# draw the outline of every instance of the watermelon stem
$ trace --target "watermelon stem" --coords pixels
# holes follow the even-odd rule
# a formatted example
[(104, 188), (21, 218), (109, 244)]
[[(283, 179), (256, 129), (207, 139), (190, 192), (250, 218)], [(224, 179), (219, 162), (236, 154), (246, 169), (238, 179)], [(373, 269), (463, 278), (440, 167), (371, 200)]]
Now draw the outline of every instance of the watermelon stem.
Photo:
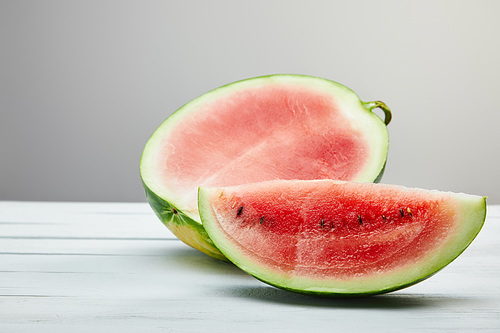
[(362, 103), (369, 111), (373, 112), (373, 109), (378, 108), (380, 108), (384, 113), (384, 122), (386, 126), (389, 124), (392, 118), (392, 114), (390, 109), (384, 102), (380, 101), (373, 101), (371, 102), (362, 102)]

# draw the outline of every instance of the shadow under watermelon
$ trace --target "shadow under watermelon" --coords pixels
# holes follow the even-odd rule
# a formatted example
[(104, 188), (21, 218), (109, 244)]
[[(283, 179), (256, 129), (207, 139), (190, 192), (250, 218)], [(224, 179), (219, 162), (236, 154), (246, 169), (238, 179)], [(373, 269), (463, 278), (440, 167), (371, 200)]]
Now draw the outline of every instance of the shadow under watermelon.
[(393, 309), (416, 308), (433, 308), (470, 306), (483, 301), (476, 298), (458, 297), (453, 297), (445, 295), (433, 294), (426, 295), (397, 292), (374, 296), (356, 297), (341, 297), (337, 298), (300, 294), (265, 285), (253, 286), (229, 287), (223, 291), (219, 289), (218, 293), (222, 292), (227, 296), (239, 298), (245, 298), (261, 302), (278, 303), (284, 305), (288, 305), (310, 307), (368, 309)]

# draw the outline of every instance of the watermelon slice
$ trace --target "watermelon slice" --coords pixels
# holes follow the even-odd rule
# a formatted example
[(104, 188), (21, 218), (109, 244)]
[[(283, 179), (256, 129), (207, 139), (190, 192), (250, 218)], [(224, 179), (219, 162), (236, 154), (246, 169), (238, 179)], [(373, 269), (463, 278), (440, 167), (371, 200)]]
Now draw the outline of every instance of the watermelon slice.
[(226, 187), (202, 187), (199, 191), (199, 208), (203, 224), (210, 237), (219, 249), (229, 260), (248, 273), (267, 283), (288, 290), (304, 293), (332, 295), (362, 295), (377, 294), (396, 290), (416, 283), (432, 275), (447, 265), (463, 252), (476, 236), (484, 223), (486, 212), (485, 197), (463, 194), (406, 188), (401, 186), (324, 180), (302, 181), (285, 180)]
[[(150, 205), (163, 222), (177, 237), (193, 247), (216, 258), (224, 258), (210, 240), (201, 224), (197, 203), (197, 191), (199, 186), (226, 186), (280, 179), (335, 179), (371, 182), (379, 180), (383, 172), (388, 150), (388, 135), (386, 126), (391, 118), (391, 113), (383, 102), (361, 102), (353, 91), (335, 82), (315, 77), (296, 75), (272, 75), (236, 82), (211, 91), (183, 106), (168, 118), (153, 134), (144, 148), (140, 168), (142, 179)], [(380, 107), (384, 113), (384, 121), (371, 111)]]

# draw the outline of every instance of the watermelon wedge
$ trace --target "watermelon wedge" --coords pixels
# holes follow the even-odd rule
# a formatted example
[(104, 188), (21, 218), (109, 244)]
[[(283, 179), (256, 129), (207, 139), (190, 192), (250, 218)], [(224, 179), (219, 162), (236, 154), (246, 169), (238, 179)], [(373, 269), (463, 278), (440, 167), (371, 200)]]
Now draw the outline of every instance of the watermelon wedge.
[(463, 252), (476, 236), (484, 223), (486, 212), (486, 198), (481, 196), (407, 188), (401, 186), (324, 180), (301, 181), (283, 180), (228, 187), (201, 187), (199, 191), (199, 209), (203, 224), (210, 237), (219, 249), (229, 260), (248, 273), (269, 284), (295, 292), (340, 296), (380, 294), (409, 286), (429, 277), (447, 265)]
[[(279, 179), (337, 179), (364, 182), (378, 181), (383, 173), (388, 150), (388, 135), (386, 126), (391, 120), (391, 112), (383, 102), (362, 102), (353, 91), (338, 83), (320, 78), (298, 75), (270, 75), (236, 82), (211, 91), (181, 107), (161, 124), (145, 145), (141, 159), (140, 170), (149, 203), (164, 224), (180, 239), (189, 245), (216, 258), (224, 259), (205, 232), (200, 220), (197, 203), (197, 191), (199, 186), (228, 186)], [(384, 111), (384, 121), (372, 111), (378, 107)]]

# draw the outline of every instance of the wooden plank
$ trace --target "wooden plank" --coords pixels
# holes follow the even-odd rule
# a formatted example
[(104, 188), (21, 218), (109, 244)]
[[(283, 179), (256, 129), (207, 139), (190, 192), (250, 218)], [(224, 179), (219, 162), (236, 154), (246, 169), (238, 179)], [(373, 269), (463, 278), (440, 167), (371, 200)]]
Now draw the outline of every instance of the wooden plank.
[[(0, 231), (7, 232), (0, 237), (0, 332), (56, 332), (60, 331), (83, 332), (248, 332), (255, 331), (292, 332), (313, 331), (324, 332), (338, 331), (395, 332), (408, 331), (423, 332), (500, 332), (500, 241), (500, 206), (490, 206), (484, 229), (470, 247), (454, 262), (431, 278), (414, 286), (391, 294), (359, 299), (327, 299), (300, 295), (273, 288), (247, 275), (231, 264), (213, 259), (187, 246), (171, 236), (158, 238), (158, 232), (164, 234), (165, 229), (145, 204), (18, 203), (0, 202)], [(40, 236), (33, 232), (32, 226), (39, 227)], [(117, 231), (117, 226), (122, 226), (124, 230)], [(87, 229), (82, 227), (87, 220)]]
[(165, 227), (155, 215), (147, 203), (112, 203), (32, 202), (0, 201), (0, 237), (5, 238), (27, 237), (36, 238), (62, 238), (66, 237), (73, 238), (176, 238), (173, 234)]

